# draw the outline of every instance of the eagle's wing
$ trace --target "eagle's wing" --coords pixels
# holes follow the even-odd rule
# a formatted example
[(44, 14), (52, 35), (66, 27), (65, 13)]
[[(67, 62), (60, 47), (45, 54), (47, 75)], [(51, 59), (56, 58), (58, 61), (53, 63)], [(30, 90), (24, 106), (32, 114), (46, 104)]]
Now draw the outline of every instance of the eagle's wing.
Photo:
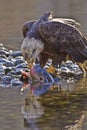
[(33, 21), (28, 21), (23, 24), (22, 31), (23, 37), (25, 37), (27, 33), (35, 22), (37, 21), (35, 20)]
[(86, 39), (80, 31), (76, 28), (70, 25), (64, 23), (58, 22), (51, 21), (47, 22), (44, 22), (40, 23), (39, 28), (39, 32), (41, 36), (41, 37), (47, 42), (43, 44), (48, 44), (52, 50), (53, 49), (57, 54), (61, 54), (62, 52), (66, 52), (74, 61), (79, 62), (84, 62), (82, 61), (87, 60), (87, 41)]
[(69, 24), (73, 26), (78, 27), (80, 26), (80, 23), (79, 23), (73, 19), (65, 18), (54, 18), (50, 21), (55, 21), (64, 23)]
[(28, 21), (23, 24), (22, 32), (24, 37), (26, 37), (27, 32), (29, 31), (34, 23), (36, 23), (44, 21), (48, 21), (53, 19), (53, 12), (47, 12), (41, 16), (40, 19), (36, 20), (34, 20)]

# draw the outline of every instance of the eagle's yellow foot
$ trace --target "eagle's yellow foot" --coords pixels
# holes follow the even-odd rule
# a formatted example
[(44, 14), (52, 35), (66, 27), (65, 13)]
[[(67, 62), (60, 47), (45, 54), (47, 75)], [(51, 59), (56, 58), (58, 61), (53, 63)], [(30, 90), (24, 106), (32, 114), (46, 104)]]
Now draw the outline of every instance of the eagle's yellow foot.
[(83, 78), (86, 78), (87, 76), (87, 61), (83, 62), (85, 63), (78, 63), (79, 66), (83, 72)]
[(50, 67), (46, 69), (48, 73), (53, 74), (57, 71), (56, 70), (52, 65)]

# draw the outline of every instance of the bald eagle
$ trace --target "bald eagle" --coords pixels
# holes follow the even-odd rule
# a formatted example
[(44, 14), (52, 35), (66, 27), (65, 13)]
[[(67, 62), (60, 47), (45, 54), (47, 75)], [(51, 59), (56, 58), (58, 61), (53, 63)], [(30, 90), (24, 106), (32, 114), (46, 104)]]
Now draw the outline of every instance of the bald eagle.
[(87, 40), (85, 36), (78, 30), (79, 22), (78, 24), (75, 20), (69, 19), (57, 18), (53, 18), (53, 14), (52, 12), (48, 12), (44, 14), (37, 20), (31, 21), (24, 23), (23, 28), (23, 33), (24, 39), (21, 46), (21, 50), (25, 59), (26, 60), (35, 59), (39, 56), (41, 66), (44, 67), (48, 59), (50, 58), (53, 60), (53, 64), (57, 64), (58, 63), (60, 65), (62, 61), (66, 61), (68, 56), (73, 62), (76, 62), (81, 67), (84, 72), (84, 75), (86, 75), (87, 65), (86, 66), (87, 56)]

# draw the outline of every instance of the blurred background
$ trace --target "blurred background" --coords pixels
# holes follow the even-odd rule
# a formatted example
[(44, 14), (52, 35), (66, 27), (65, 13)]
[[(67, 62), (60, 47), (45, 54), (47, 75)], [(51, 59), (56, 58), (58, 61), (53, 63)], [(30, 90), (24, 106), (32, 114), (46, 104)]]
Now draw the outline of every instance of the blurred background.
[(9, 47), (13, 49), (19, 49), (23, 39), (22, 34), (22, 27), (23, 23), (29, 20), (36, 19), (38, 19), (41, 15), (47, 11), (53, 11), (55, 15), (55, 17), (59, 17), (72, 18), (76, 20), (81, 23), (81, 27), (79, 28), (87, 37), (87, 26), (86, 28), (87, 20), (87, 0), (30, 0), (0, 0), (0, 42), (4, 44), (7, 47)]

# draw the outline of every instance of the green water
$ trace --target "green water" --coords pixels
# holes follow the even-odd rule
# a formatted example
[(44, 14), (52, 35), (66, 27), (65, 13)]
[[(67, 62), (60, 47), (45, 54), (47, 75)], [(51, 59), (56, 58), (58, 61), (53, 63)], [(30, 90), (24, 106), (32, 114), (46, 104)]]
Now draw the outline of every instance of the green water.
[[(22, 95), (20, 92), (20, 88), (0, 88), (0, 130), (11, 130), (9, 129), (16, 130), (62, 130), (86, 130), (87, 128), (87, 77), (86, 79), (82, 79), (77, 82), (73, 84), (74, 83), (67, 84), (63, 83), (61, 88), (60, 90), (56, 84), (56, 87), (55, 88), (51, 87), (51, 88), (48, 92), (41, 96), (36, 96), (32, 97), (28, 90), (27, 92), (26, 90)], [(70, 89), (70, 87), (73, 87), (73, 89)], [(66, 88), (68, 89), (63, 89)]]

